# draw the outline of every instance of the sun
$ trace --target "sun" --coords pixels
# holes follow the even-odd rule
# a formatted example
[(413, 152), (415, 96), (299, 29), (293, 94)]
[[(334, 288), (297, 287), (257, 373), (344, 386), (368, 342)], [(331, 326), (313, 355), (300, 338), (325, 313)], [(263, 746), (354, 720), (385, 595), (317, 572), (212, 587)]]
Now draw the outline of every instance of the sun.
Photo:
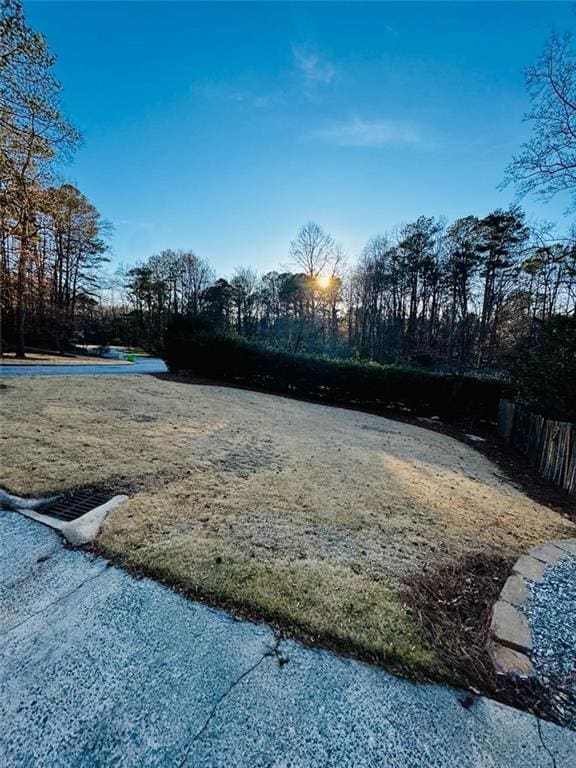
[(320, 274), (316, 279), (319, 288), (324, 290), (329, 288), (331, 284), (332, 280), (331, 275), (324, 275)]

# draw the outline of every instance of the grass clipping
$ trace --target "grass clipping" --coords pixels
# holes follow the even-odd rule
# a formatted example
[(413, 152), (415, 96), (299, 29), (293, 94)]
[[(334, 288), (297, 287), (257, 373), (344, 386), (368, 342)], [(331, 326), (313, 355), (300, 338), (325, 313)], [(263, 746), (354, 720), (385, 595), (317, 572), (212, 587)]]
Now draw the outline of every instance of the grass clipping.
[(501, 476), (497, 468), (471, 448), (448, 436), (377, 416), (231, 388), (169, 381), (147, 376), (113, 377), (10, 378), (1, 391), (0, 484), (15, 493), (39, 495), (90, 484), (132, 496), (111, 514), (97, 543), (100, 551), (186, 592), (251, 616), (262, 617), (302, 637), (381, 663), (417, 678), (448, 679), (449, 667), (404, 594), (406, 580), (430, 567), (442, 567), (477, 552), (510, 560), (538, 542), (573, 534), (574, 527), (547, 508), (532, 501)]

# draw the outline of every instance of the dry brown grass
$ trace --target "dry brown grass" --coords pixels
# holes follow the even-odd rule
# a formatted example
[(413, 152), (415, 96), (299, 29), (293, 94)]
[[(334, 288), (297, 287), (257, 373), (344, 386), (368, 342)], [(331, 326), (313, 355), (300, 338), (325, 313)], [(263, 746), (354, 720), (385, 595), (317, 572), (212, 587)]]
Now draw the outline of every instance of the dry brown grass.
[(270, 618), (316, 638), (432, 676), (443, 667), (421, 634), (403, 599), (403, 581), (427, 566), (448, 563), (477, 551), (510, 559), (537, 542), (564, 535), (569, 524), (556, 513), (532, 501), (500, 476), (496, 467), (471, 448), (445, 435), (367, 414), (222, 387), (184, 384), (142, 376), (126, 377), (11, 379), (2, 393), (1, 485), (16, 493), (38, 494), (84, 484), (102, 484), (131, 493), (131, 500), (113, 512), (98, 542), (103, 550), (193, 593)]

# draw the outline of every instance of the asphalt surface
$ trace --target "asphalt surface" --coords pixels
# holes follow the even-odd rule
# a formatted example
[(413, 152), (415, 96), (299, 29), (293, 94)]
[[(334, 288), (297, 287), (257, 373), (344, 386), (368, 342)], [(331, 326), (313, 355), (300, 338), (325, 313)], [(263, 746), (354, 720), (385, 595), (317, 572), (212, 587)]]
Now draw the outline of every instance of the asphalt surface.
[(0, 511), (0, 764), (5, 768), (78, 768), (166, 766), (173, 768), (219, 766), (228, 768), (291, 767), (482, 768), (572, 768), (576, 751), (576, 734), (481, 697), (471, 704), (460, 692), (443, 687), (412, 684), (370, 666), (279, 639), (267, 625), (236, 620), (224, 612), (187, 600), (150, 579), (138, 580), (100, 558), (64, 547), (57, 533), (13, 512)]
[(107, 364), (103, 363), (93, 365), (84, 363), (60, 365), (56, 364), (12, 365), (0, 365), (0, 378), (18, 376), (71, 376), (137, 374), (156, 373), (166, 372), (167, 368), (163, 360), (158, 358), (142, 357), (137, 357), (135, 363), (119, 364)]

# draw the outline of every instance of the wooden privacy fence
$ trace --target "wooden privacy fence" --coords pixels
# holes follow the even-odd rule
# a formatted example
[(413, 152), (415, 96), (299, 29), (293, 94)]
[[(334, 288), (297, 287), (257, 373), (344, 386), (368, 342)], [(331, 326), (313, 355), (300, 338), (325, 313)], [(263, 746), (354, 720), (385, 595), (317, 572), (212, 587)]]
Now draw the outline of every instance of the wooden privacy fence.
[(502, 399), (499, 406), (498, 423), (498, 430), (506, 442), (521, 451), (538, 470), (540, 474), (571, 493), (576, 495), (576, 424), (548, 419), (532, 412), (516, 403)]

